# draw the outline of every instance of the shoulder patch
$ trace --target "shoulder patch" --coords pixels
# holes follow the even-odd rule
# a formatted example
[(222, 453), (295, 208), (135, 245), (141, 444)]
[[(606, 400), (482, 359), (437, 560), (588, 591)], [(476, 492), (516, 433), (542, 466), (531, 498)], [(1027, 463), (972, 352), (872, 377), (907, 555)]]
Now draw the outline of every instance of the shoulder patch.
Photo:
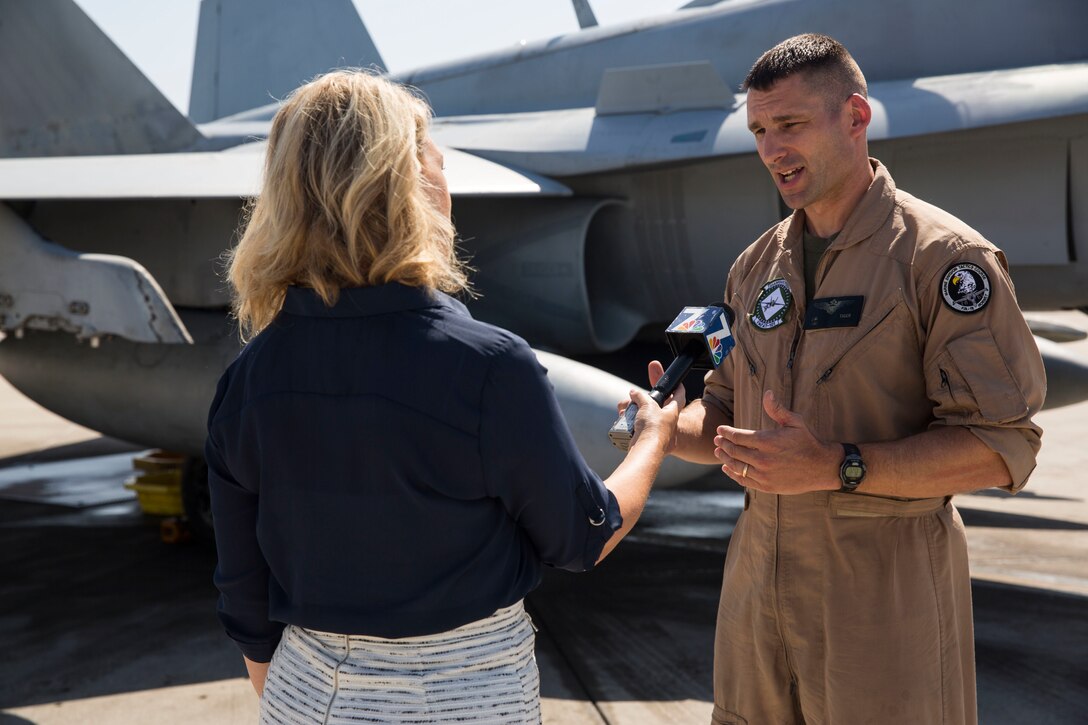
[(990, 300), (991, 290), (989, 277), (981, 267), (969, 262), (962, 262), (950, 266), (943, 276), (941, 284), (941, 294), (946, 305), (957, 312), (972, 313), (982, 310)]
[(749, 315), (750, 323), (758, 329), (765, 330), (773, 329), (783, 324), (792, 306), (793, 298), (791, 289), (785, 279), (778, 278), (764, 284)]

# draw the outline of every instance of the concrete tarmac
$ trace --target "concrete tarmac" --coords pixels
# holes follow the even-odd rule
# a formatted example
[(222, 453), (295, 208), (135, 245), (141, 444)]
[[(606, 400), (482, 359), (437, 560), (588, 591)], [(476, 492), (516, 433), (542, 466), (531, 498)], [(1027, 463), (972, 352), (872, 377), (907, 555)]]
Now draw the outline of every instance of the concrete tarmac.
[[(214, 551), (204, 545), (163, 545), (154, 519), (143, 516), (131, 495), (121, 487), (133, 447), (70, 424), (42, 410), (0, 382), (0, 725), (23, 723), (255, 723), (257, 704), (235, 646), (222, 634), (214, 615)], [(528, 604), (537, 625), (544, 717), (547, 723), (707, 723), (711, 708), (712, 639), (725, 545), (740, 508), (740, 491), (714, 475), (682, 489), (656, 491), (636, 531), (600, 569), (584, 576), (549, 571)], [(1088, 464), (1088, 402), (1039, 414), (1045, 432), (1043, 450), (1028, 490), (1014, 497), (995, 491), (956, 498), (968, 528), (972, 560), (980, 718), (983, 723), (1082, 723), (1088, 706)], [(1088, 316), (1063, 312), (1045, 318), (1088, 330)], [(1088, 358), (1088, 340), (1069, 345)]]

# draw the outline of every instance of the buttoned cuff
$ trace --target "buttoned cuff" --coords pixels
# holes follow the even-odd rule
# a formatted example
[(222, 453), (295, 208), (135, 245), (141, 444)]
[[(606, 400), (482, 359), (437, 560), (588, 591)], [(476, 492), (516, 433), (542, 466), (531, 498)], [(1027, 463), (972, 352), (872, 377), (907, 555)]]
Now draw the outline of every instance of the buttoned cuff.
[(584, 549), (582, 564), (582, 571), (588, 571), (595, 567), (597, 561), (606, 544), (615, 533), (623, 527), (623, 516), (616, 496), (609, 490), (605, 488), (607, 499), (604, 509), (598, 508), (588, 520), (590, 524)]

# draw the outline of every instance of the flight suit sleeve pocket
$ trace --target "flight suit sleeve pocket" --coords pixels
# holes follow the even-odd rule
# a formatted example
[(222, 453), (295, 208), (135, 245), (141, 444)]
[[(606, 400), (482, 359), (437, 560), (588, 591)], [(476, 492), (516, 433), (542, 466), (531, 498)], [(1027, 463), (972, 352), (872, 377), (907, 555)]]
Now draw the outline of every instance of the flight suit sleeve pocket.
[(1024, 394), (1005, 362), (990, 331), (982, 328), (950, 341), (946, 350), (936, 360), (936, 376), (940, 387), (950, 399), (949, 417), (956, 423), (1007, 423), (1021, 418), (1029, 412)]

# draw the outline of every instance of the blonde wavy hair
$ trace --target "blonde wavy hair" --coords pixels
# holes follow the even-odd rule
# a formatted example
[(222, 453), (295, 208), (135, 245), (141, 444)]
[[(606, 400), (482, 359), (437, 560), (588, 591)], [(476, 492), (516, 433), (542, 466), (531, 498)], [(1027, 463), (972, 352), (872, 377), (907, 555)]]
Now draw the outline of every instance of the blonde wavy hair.
[(233, 309), (245, 340), (269, 326), (282, 307), (288, 285), (313, 288), (327, 305), (334, 305), (342, 288), (379, 285), (394, 282), (451, 292), (470, 291), (466, 267), (457, 257), (453, 223), (427, 195), (434, 189), (423, 179), (421, 162), (431, 111), (427, 104), (402, 87), (364, 70), (341, 70), (322, 75), (293, 92), (275, 114), (269, 136), (262, 194), (248, 205), (244, 231), (236, 247), (227, 253), (228, 279), (233, 289)]

